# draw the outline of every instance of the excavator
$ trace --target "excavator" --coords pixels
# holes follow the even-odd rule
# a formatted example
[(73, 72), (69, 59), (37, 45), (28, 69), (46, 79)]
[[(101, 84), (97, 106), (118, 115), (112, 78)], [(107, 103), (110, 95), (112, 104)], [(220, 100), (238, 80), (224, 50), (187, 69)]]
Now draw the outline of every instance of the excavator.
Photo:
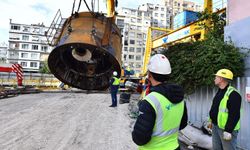
[(122, 37), (119, 29), (115, 23), (115, 6), (117, 6), (117, 1), (113, 0), (107, 0), (107, 14), (105, 15), (90, 9), (85, 0), (83, 0), (90, 12), (79, 12), (82, 0), (79, 1), (78, 7), (75, 11), (76, 0), (74, 0), (71, 16), (63, 20), (60, 13), (59, 10), (46, 33), (46, 36), (50, 45), (54, 47), (48, 58), (48, 65), (52, 74), (62, 82), (70, 86), (85, 90), (106, 90), (109, 86), (109, 80), (112, 75), (113, 71), (118, 72), (118, 77), (120, 77), (121, 71), (121, 64)]

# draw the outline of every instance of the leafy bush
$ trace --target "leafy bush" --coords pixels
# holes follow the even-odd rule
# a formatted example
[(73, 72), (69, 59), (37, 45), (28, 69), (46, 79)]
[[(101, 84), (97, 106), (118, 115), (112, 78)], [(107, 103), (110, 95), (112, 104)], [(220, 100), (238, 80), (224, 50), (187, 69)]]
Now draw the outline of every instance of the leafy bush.
[[(206, 40), (202, 41), (183, 43), (176, 44), (170, 47), (166, 51), (162, 52), (169, 58), (172, 68), (171, 81), (175, 83), (179, 84), (183, 86), (187, 94), (191, 94), (196, 88), (203, 86), (214, 86), (214, 74), (220, 69), (225, 68), (229, 69), (234, 73), (234, 77), (238, 77), (243, 76), (244, 70), (244, 54), (240, 53), (238, 48), (229, 43), (225, 43), (223, 40), (223, 32), (221, 32), (222, 27), (225, 23), (222, 22), (222, 17), (213, 17), (215, 18), (212, 22), (213, 26), (207, 35)], [(217, 19), (219, 19), (220, 23), (216, 22)]]

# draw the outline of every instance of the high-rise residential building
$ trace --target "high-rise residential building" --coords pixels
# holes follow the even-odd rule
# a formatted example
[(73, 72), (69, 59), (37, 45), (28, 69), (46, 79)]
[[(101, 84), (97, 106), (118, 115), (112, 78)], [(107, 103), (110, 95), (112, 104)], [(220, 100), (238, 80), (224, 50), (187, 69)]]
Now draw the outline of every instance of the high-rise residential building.
[(166, 7), (163, 5), (155, 4), (151, 4), (147, 3), (142, 5), (138, 7), (138, 9), (125, 8), (121, 8), (118, 12), (118, 16), (116, 18), (116, 23), (121, 30), (122, 36), (123, 34), (122, 43), (122, 65), (127, 64), (131, 67), (131, 69), (135, 71), (135, 73), (141, 73), (142, 68), (145, 49), (146, 44), (147, 32), (149, 27), (154, 26), (154, 27), (169, 28), (170, 26), (170, 15), (167, 11)]
[(162, 1), (168, 10), (167, 11), (172, 15), (170, 16), (174, 16), (179, 13), (183, 11), (183, 4), (184, 0), (162, 0)]
[(2, 43), (0, 43), (0, 63), (5, 63), (6, 62), (7, 54), (8, 45), (4, 42)]
[(24, 71), (27, 72), (39, 72), (39, 70), (43, 65), (52, 49), (47, 43), (47, 40), (45, 36), (45, 32), (48, 28), (44, 26), (42, 22), (42, 24), (33, 24), (29, 25), (25, 24), (13, 23), (11, 19), (10, 18), (9, 39), (9, 47), (7, 53), (7, 62), (10, 63), (17, 63), (22, 65)]
[(203, 9), (202, 5), (200, 5), (196, 3), (189, 1), (183, 1), (183, 10), (186, 10), (199, 12), (203, 11)]

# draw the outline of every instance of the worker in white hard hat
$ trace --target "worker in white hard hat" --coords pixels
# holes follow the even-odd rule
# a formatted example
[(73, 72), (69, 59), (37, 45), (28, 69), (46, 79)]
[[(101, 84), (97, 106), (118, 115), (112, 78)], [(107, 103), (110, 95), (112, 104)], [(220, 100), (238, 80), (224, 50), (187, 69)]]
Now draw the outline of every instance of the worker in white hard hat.
[(233, 79), (233, 72), (228, 69), (219, 69), (215, 75), (214, 83), (219, 88), (215, 96), (214, 96), (212, 105), (209, 113), (210, 117), (210, 121), (212, 126), (212, 137), (213, 149), (216, 150), (236, 150), (237, 142), (237, 135), (240, 128), (240, 119), (241, 99), (242, 99), (240, 94), (234, 87), (230, 85), (230, 83)]
[(120, 80), (121, 79), (117, 78), (118, 74), (116, 70), (115, 72), (114, 70), (113, 75), (110, 81), (110, 90), (112, 102), (113, 103), (109, 106), (112, 107), (117, 107), (117, 95), (119, 87)]
[(186, 106), (184, 102), (184, 93), (183, 88), (177, 85), (166, 83), (171, 73), (171, 68), (170, 63), (167, 57), (161, 54), (157, 54), (152, 56), (149, 62), (148, 67), (148, 81), (151, 83), (150, 92), (139, 104), (139, 115), (134, 126), (132, 134), (133, 141), (138, 145), (140, 150), (173, 150), (180, 149), (178, 142), (178, 132), (187, 126), (187, 111)]

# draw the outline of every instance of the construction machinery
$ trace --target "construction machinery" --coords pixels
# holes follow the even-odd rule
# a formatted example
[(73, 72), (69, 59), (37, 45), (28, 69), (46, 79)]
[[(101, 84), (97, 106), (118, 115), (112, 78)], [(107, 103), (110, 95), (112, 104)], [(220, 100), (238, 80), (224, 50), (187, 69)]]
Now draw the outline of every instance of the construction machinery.
[[(115, 6), (117, 3), (113, 0), (107, 0), (107, 15), (102, 14), (89, 9), (89, 12), (79, 12), (81, 4), (81, 0), (80, 0), (77, 11), (74, 10), (75, 6), (75, 0), (74, 2), (71, 16), (66, 19), (62, 19), (59, 11), (56, 15), (50, 27), (46, 33), (47, 38), (50, 45), (55, 47), (50, 54), (48, 60), (48, 65), (52, 74), (61, 81), (66, 84), (74, 87), (86, 90), (105, 90), (109, 85), (109, 81), (113, 71), (118, 71), (118, 77), (120, 77), (121, 67), (120, 68), (121, 58), (121, 51), (122, 47), (121, 40), (121, 34), (119, 29), (115, 24)], [(88, 9), (89, 8), (85, 0), (84, 1)]]
[[(201, 27), (201, 24), (205, 24), (207, 26), (211, 26), (210, 19), (205, 19), (207, 20), (199, 20), (195, 21), (175, 30), (165, 29), (166, 28), (160, 29), (162, 28), (149, 27), (147, 36), (146, 45), (146, 49), (144, 57), (143, 65), (141, 75), (144, 78), (147, 72), (147, 65), (149, 61), (152, 51), (160, 47), (165, 47), (165, 48), (179, 42), (187, 41), (191, 41), (191, 40), (195, 41), (200, 40), (204, 40), (207, 33), (207, 28), (205, 28)], [(213, 9), (212, 8), (212, 0), (204, 0), (204, 11), (211, 14)], [(165, 31), (166, 33), (160, 36), (153, 39), (152, 38), (152, 34), (151, 34), (153, 30), (156, 30)], [(225, 8), (220, 10), (214, 13), (220, 13), (225, 12)]]

